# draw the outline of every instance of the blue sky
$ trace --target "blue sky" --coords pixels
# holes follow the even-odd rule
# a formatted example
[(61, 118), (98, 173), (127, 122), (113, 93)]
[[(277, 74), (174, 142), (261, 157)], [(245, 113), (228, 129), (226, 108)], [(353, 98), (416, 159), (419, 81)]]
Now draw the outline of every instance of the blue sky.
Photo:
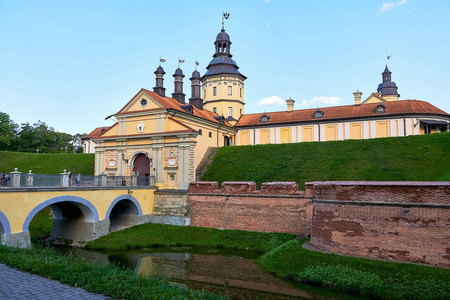
[(450, 55), (450, 0), (350, 1), (255, 0), (239, 1), (36, 1), (18, 1), (0, 0), (0, 111), (7, 112), (16, 123), (43, 121), (57, 130), (72, 133), (88, 133), (96, 127), (113, 125), (111, 120), (105, 121), (104, 117), (117, 112), (142, 88), (152, 89), (155, 84), (154, 73), (160, 56), (167, 60), (164, 64), (166, 95), (173, 92), (173, 74), (177, 66), (178, 57), (186, 61), (181, 67), (186, 75), (184, 92), (190, 97), (190, 83), (188, 79), (194, 69), (195, 58), (200, 62), (199, 69), (202, 75), (214, 52), (214, 40), (221, 27), (221, 15), (224, 10), (231, 14), (224, 27), (232, 40), (231, 52), (241, 71), (247, 77), (245, 89), (245, 113), (267, 112), (287, 109), (284, 99), (295, 99), (295, 109), (353, 104), (353, 94), (357, 89), (363, 93), (363, 99), (375, 92), (385, 66), (385, 55), (392, 55), (388, 65), (402, 99), (418, 99), (427, 101), (450, 113)]

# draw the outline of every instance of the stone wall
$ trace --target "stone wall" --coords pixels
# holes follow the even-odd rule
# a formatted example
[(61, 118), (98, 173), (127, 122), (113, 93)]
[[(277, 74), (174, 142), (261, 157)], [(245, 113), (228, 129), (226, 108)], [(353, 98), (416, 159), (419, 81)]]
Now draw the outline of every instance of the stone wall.
[(180, 217), (189, 217), (189, 200), (187, 192), (183, 191), (173, 190), (157, 190), (154, 194), (154, 198), (153, 215), (173, 216)]
[(311, 245), (317, 249), (343, 254), (374, 258), (420, 263), (450, 267), (450, 182), (313, 182), (305, 184), (307, 195), (313, 195), (313, 211), (311, 237)]
[(310, 233), (310, 223), (312, 211), (311, 197), (306, 196), (304, 192), (298, 191), (298, 185), (294, 182), (281, 182), (263, 183), (260, 190), (256, 190), (256, 184), (252, 182), (223, 182), (222, 189), (218, 189), (218, 182), (197, 182), (190, 182), (189, 189), (189, 195), (191, 214), (191, 224), (195, 226), (268, 232), (279, 232), (294, 233), (306, 236)]

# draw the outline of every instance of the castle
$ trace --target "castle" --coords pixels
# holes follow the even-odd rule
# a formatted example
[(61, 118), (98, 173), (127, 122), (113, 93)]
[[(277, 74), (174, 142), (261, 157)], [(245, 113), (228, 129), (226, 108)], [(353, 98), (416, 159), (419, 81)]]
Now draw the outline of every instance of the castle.
[(85, 137), (84, 152), (89, 153), (95, 152), (95, 175), (105, 173), (109, 175), (122, 176), (134, 175), (155, 177), (155, 185), (161, 188), (186, 190), (190, 182), (195, 180), (196, 169), (209, 147), (288, 143), (405, 136), (434, 133), (449, 130), (450, 115), (427, 102), (418, 100), (399, 100), (398, 88), (391, 78), (391, 73), (387, 66), (382, 74), (382, 82), (378, 87), (377, 91), (362, 101), (362, 93), (358, 91), (354, 93), (354, 104), (342, 106), (295, 110), (294, 105), (295, 101), (291, 99), (286, 100), (287, 107), (285, 111), (266, 113), (245, 114), (244, 81), (248, 78), (240, 73), (238, 65), (232, 58), (230, 36), (226, 33), (222, 22), (222, 28), (215, 39), (215, 52), (203, 77), (196, 69), (189, 79), (191, 83), (191, 96), (186, 104), (186, 95), (183, 91), (183, 80), (185, 76), (179, 66), (174, 73), (174, 92), (168, 98), (164, 84), (164, 77), (166, 73), (160, 64), (155, 71), (156, 83), (152, 91), (142, 88), (114, 116), (118, 121), (111, 127), (97, 128)]

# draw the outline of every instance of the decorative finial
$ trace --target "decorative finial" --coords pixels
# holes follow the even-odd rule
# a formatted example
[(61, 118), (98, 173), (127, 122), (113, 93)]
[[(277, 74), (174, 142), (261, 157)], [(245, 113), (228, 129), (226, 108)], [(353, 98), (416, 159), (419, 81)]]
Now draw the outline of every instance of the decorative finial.
[(393, 55), (387, 55), (386, 53), (386, 65), (387, 67), (387, 62), (391, 57)]
[(159, 67), (160, 65), (161, 67), (161, 63), (166, 61), (167, 60), (163, 59), (160, 57)]
[(229, 18), (230, 14), (226, 12), (223, 12), (222, 21), (222, 31), (224, 31), (224, 20)]
[(195, 61), (195, 71), (197, 71), (197, 67), (199, 64), (196, 58)]
[(185, 62), (186, 61), (179, 58), (178, 59), (178, 68), (180, 68), (180, 64)]

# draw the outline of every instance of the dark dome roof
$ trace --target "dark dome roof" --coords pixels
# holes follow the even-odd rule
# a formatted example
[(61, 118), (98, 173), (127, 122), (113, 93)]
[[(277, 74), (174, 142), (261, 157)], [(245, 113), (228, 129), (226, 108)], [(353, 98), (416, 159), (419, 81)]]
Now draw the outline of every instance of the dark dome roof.
[(175, 71), (175, 74), (173, 75), (183, 75), (183, 73), (181, 69), (179, 68), (178, 67)]
[(216, 41), (230, 41), (230, 36), (226, 33), (224, 29), (222, 29), (219, 33), (216, 38)]
[(192, 78), (200, 78), (201, 77), (199, 72), (196, 70), (192, 73)]
[(164, 69), (160, 66), (159, 65), (155, 72), (155, 74), (158, 73), (164, 73), (165, 75)]

